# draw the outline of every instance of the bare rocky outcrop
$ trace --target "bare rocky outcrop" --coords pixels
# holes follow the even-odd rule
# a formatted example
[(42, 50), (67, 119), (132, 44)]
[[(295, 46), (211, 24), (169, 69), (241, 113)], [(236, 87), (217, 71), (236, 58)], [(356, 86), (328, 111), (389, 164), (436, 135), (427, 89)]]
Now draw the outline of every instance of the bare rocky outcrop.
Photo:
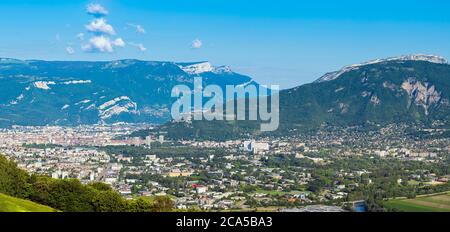
[(415, 78), (409, 78), (403, 82), (401, 88), (407, 92), (409, 98), (408, 109), (411, 105), (413, 103), (424, 108), (426, 115), (429, 115), (430, 108), (438, 104), (441, 99), (441, 93), (437, 91), (435, 86), (428, 83), (423, 83), (419, 81)]

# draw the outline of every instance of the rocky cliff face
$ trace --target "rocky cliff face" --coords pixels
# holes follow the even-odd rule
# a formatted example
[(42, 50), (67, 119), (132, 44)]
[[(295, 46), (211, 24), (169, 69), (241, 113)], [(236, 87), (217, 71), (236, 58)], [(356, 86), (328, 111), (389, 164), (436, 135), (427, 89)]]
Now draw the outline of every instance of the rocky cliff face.
[(435, 86), (428, 83), (423, 83), (415, 78), (409, 78), (403, 82), (401, 86), (407, 93), (409, 98), (408, 104), (408, 108), (410, 108), (411, 104), (414, 103), (419, 106), (423, 107), (425, 114), (429, 116), (429, 109), (434, 106), (438, 104), (442, 98), (441, 93), (437, 91)]

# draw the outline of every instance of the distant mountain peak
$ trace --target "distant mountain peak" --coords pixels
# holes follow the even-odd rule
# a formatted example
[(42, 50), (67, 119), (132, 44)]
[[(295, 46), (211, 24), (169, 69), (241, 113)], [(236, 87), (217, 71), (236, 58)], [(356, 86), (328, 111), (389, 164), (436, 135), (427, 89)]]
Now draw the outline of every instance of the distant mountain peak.
[(135, 59), (124, 59), (122, 60), (117, 60), (111, 61), (105, 64), (104, 69), (113, 68), (123, 68), (128, 67), (142, 61), (140, 61)]
[(221, 66), (216, 68), (212, 71), (217, 74), (226, 73), (231, 73), (232, 71), (230, 66)]
[(12, 64), (25, 63), (24, 61), (16, 59), (8, 58), (0, 58), (0, 63), (3, 64)]
[(193, 63), (179, 64), (179, 67), (184, 71), (187, 73), (192, 74), (199, 74), (207, 72), (211, 72), (215, 69), (214, 68), (210, 62), (200, 62), (198, 63)]
[(399, 61), (422, 61), (439, 64), (448, 64), (448, 61), (443, 57), (434, 55), (418, 54), (412, 55), (406, 55), (394, 57), (383, 59), (378, 59), (358, 64), (355, 64), (343, 67), (341, 70), (333, 72), (327, 73), (315, 82), (324, 82), (334, 80), (338, 78), (343, 74), (359, 68), (363, 66), (382, 63), (388, 62)]
[(232, 72), (230, 67), (228, 66), (223, 66), (217, 67), (213, 66), (210, 62), (206, 61), (202, 62), (190, 63), (179, 63), (178, 66), (184, 71), (189, 74), (194, 74), (192, 75), (200, 74), (208, 72), (219, 73), (228, 73)]

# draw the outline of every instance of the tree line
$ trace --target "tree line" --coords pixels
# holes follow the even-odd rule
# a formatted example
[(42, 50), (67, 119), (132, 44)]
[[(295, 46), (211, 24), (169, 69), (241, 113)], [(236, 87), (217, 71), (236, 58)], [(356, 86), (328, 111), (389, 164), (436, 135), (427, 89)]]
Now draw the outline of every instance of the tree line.
[(0, 192), (18, 198), (30, 200), (53, 208), (65, 212), (165, 212), (172, 211), (174, 207), (174, 203), (170, 198), (162, 196), (150, 199), (144, 198), (139, 198), (131, 200), (127, 200), (109, 186), (103, 183), (93, 183), (86, 185), (82, 184), (79, 180), (75, 179), (57, 180), (46, 176), (32, 175), (21, 169), (13, 162), (0, 155)]

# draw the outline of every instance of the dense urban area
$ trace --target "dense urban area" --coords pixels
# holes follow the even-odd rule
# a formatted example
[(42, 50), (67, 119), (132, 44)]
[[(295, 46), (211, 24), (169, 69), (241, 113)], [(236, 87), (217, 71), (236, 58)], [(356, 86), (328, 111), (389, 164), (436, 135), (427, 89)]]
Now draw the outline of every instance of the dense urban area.
[(413, 198), (419, 195), (438, 193), (450, 190), (450, 171), (449, 166), (450, 140), (447, 130), (432, 129), (410, 132), (411, 128), (405, 125), (391, 125), (369, 132), (357, 127), (342, 129), (322, 127), (318, 132), (283, 138), (260, 138), (220, 142), (210, 141), (175, 141), (169, 139), (164, 131), (156, 132), (144, 138), (129, 136), (135, 131), (151, 128), (148, 124), (114, 124), (71, 127), (15, 127), (8, 129), (0, 129), (0, 152), (29, 172), (48, 176), (54, 179), (78, 179), (84, 184), (103, 182), (128, 199), (161, 196), (171, 197), (177, 210), (228, 211), (388, 211), (397, 210), (385, 206), (386, 200), (397, 198)]

